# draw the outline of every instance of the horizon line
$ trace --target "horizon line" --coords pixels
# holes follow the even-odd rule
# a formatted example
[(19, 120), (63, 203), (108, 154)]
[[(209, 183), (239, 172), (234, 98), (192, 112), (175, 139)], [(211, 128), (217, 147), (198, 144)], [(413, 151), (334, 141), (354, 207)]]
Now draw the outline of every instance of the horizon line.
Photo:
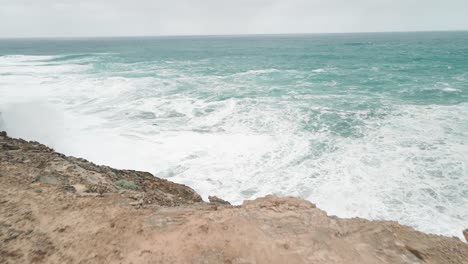
[(402, 33), (424, 33), (437, 32), (441, 33), (446, 32), (468, 32), (468, 29), (457, 29), (455, 30), (425, 30), (403, 31), (367, 31), (345, 32), (314, 32), (292, 33), (252, 33), (216, 34), (172, 34), (150, 35), (105, 35), (87, 36), (83, 35), (81, 36), (51, 36), (13, 37), (0, 37), (0, 40), (9, 40), (32, 39), (89, 39), (112, 38), (168, 38), (175, 37), (173, 38), (182, 37), (180, 38), (187, 37), (238, 37), (261, 36), (281, 36), (294, 35), (298, 36), (303, 35), (318, 35), (361, 34), (369, 34)]

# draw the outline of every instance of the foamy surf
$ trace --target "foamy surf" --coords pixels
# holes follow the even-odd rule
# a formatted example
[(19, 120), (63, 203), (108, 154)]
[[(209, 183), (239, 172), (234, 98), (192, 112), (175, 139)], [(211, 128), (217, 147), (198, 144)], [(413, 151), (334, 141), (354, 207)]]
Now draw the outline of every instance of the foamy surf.
[[(365, 47), (375, 56), (354, 56), (353, 50), (364, 46), (336, 44), (343, 60), (326, 50), (314, 57), (309, 55), (324, 47), (311, 40), (309, 50), (300, 56), (268, 50), (253, 51), (247, 46), (238, 54), (224, 55), (225, 49), (213, 47), (207, 54), (207, 48), (214, 40), (206, 39), (192, 47), (194, 51), (189, 54), (170, 40), (162, 43), (148, 39), (145, 52), (135, 51), (129, 43), (115, 46), (109, 44), (95, 53), (79, 52), (80, 47), (57, 55), (52, 49), (48, 55), (9, 55), (0, 57), (0, 108), (7, 131), (13, 136), (41, 141), (66, 154), (87, 158), (94, 162), (120, 168), (144, 170), (192, 187), (204, 197), (217, 195), (235, 203), (272, 193), (282, 195), (294, 195), (309, 199), (330, 213), (345, 217), (397, 220), (427, 232), (461, 236), (461, 230), (468, 226), (468, 197), (467, 174), (468, 114), (466, 65), (455, 65), (444, 72), (434, 68), (433, 80), (427, 78), (426, 68), (438, 64), (431, 64), (419, 72), (419, 66), (411, 61), (392, 63), (376, 54), (394, 55), (394, 48), (378, 38)], [(435, 52), (434, 57), (444, 63), (456, 63), (445, 57), (439, 59)], [(409, 49), (413, 42), (407, 40)]]

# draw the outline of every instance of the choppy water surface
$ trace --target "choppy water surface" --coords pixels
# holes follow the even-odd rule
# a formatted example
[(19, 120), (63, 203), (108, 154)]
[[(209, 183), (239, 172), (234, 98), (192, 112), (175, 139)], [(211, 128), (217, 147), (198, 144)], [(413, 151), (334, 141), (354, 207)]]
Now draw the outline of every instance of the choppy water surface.
[(0, 40), (0, 108), (7, 131), (14, 136), (41, 141), (66, 154), (84, 157), (99, 164), (150, 171), (158, 176), (189, 185), (204, 196), (217, 195), (235, 203), (267, 194), (294, 195), (309, 199), (328, 212), (339, 216), (397, 220), (427, 232), (461, 236), (461, 230), (468, 227), (468, 32), (442, 33), (355, 34), (286, 36), (133, 38), (31, 40)]

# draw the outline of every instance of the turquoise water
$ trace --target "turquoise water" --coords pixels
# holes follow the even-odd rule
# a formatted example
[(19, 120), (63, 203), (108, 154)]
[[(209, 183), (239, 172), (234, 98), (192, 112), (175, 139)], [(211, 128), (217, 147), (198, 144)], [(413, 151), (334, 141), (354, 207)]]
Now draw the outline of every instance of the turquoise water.
[(402, 33), (194, 37), (70, 39), (0, 39), (0, 110), (5, 128), (11, 135), (41, 141), (66, 154), (80, 156), (101, 164), (149, 171), (158, 176), (189, 185), (204, 196), (217, 195), (236, 203), (268, 194), (293, 195), (309, 199), (328, 212), (340, 216), (396, 220), (424, 231), (459, 236), (468, 223), (468, 32)]

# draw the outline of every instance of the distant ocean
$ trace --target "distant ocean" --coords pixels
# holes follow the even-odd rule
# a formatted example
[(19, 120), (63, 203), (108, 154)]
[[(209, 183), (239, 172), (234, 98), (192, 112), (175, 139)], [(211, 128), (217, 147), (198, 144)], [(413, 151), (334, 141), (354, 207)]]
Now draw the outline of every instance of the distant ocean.
[(12, 136), (40, 141), (66, 154), (83, 157), (97, 163), (116, 167), (149, 171), (158, 176), (190, 186), (203, 196), (216, 195), (235, 203), (269, 194), (300, 196), (313, 202), (330, 214), (346, 217), (395, 220), (426, 232), (461, 236), (461, 230), (468, 227), (468, 32), (329, 34), (305, 35), (67, 39), (0, 39), (0, 111), (7, 131)]

